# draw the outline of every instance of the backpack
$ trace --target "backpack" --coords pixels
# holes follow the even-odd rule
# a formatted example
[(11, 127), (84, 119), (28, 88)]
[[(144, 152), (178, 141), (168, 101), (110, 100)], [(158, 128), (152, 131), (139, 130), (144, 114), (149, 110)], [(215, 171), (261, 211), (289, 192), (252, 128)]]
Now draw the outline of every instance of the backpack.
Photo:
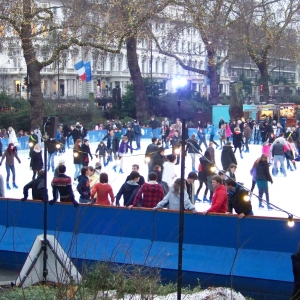
[(202, 172), (203, 168), (201, 162), (198, 167), (198, 172)]

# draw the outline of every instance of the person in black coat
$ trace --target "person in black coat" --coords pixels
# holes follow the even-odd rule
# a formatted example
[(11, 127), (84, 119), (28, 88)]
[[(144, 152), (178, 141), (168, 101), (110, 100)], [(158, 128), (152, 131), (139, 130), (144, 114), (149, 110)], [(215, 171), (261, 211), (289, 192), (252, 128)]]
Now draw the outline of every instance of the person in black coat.
[(154, 165), (153, 164), (153, 158), (152, 160), (153, 155), (157, 152), (159, 147), (157, 145), (157, 138), (153, 137), (152, 139), (152, 143), (148, 145), (145, 154), (145, 163), (148, 158), (148, 170), (150, 174), (153, 170)]
[[(211, 162), (210, 164), (211, 158), (210, 152), (206, 151), (203, 158), (202, 156), (200, 159), (200, 164), (198, 170), (198, 179), (200, 182), (199, 188), (197, 189), (196, 194), (196, 195), (199, 200), (198, 196), (201, 189), (204, 183), (206, 187), (204, 194), (203, 202), (208, 201), (210, 200), (208, 199), (207, 198), (207, 193), (209, 188), (208, 185), (208, 177), (213, 175), (215, 174), (214, 171), (212, 171), (213, 164)], [(212, 191), (210, 196), (212, 197)]]
[[(128, 175), (125, 182), (129, 181), (130, 179), (131, 181), (131, 176), (132, 172), (137, 172), (138, 174), (139, 170), (139, 165), (135, 164), (133, 165), (132, 166), (132, 171), (130, 175)], [(140, 185), (138, 186), (142, 186), (145, 182), (145, 180), (143, 176), (139, 174), (139, 180), (136, 182)]]
[(32, 154), (31, 152), (31, 157), (30, 166), (33, 172), (32, 180), (34, 180), (39, 170), (43, 169), (43, 163), (42, 154), (41, 149), (42, 151), (40, 144), (36, 144), (34, 147)]
[(237, 148), (239, 149), (240, 153), (240, 157), (243, 158), (242, 153), (242, 149), (243, 139), (242, 134), (239, 128), (240, 127), (236, 127), (234, 130), (233, 137), (234, 153), (235, 153)]
[(28, 197), (28, 191), (31, 187), (32, 191), (32, 199), (35, 200), (40, 200), (44, 201), (44, 198), (47, 202), (48, 198), (48, 196), (46, 200), (44, 197), (44, 174), (44, 170), (40, 170), (38, 173), (38, 177), (30, 182), (24, 186), (23, 191), (23, 193), (24, 197), (20, 200), (22, 201), (26, 201)]
[(116, 196), (116, 206), (120, 206), (120, 199), (123, 195), (124, 202), (124, 206), (128, 206), (133, 204), (133, 201), (140, 187), (138, 183), (140, 176), (138, 172), (134, 171), (133, 170), (129, 176), (129, 180), (126, 180), (126, 181), (121, 187), (119, 191)]
[(293, 300), (300, 299), (300, 242), (298, 245), (298, 252), (292, 254), (291, 256), (292, 264), (294, 279), (294, 287), (293, 294), (291, 300)]
[(253, 215), (251, 201), (246, 201), (244, 197), (248, 195), (248, 191), (243, 188), (242, 186), (231, 179), (226, 179), (225, 184), (227, 188), (229, 196), (228, 199), (228, 213), (232, 213), (234, 209), (237, 214), (238, 214), (240, 219), (247, 215)]
[(160, 147), (156, 153), (152, 156), (153, 162), (153, 167), (157, 165), (161, 167), (162, 175), (163, 173), (163, 165), (165, 161), (164, 150), (166, 150), (162, 147)]
[(150, 121), (149, 123), (149, 127), (153, 128), (152, 129), (152, 137), (156, 137), (156, 129), (160, 127), (160, 125), (158, 121), (156, 120), (154, 116), (152, 116)]
[(221, 161), (223, 169), (223, 170), (227, 170), (232, 163), (236, 164), (237, 166), (237, 161), (233, 151), (232, 148), (230, 140), (229, 142), (226, 142), (226, 143), (223, 147), (221, 155)]
[(129, 148), (131, 152), (132, 155), (133, 152), (132, 147), (132, 143), (134, 139), (134, 133), (131, 127), (128, 127), (127, 130), (126, 134), (123, 136), (127, 136), (128, 140), (128, 143), (131, 148), (131, 149)]
[(119, 141), (117, 137), (115, 136), (114, 131), (112, 128), (102, 140), (103, 141), (107, 139), (107, 147), (109, 155), (107, 162), (112, 161), (112, 152), (114, 155), (114, 160), (118, 159), (117, 158), (117, 154), (119, 146)]
[(82, 155), (82, 162), (83, 166), (88, 166), (89, 164), (89, 155), (91, 159), (92, 162), (93, 158), (89, 145), (89, 141), (88, 139), (84, 139), (83, 142), (82, 149), (81, 147)]

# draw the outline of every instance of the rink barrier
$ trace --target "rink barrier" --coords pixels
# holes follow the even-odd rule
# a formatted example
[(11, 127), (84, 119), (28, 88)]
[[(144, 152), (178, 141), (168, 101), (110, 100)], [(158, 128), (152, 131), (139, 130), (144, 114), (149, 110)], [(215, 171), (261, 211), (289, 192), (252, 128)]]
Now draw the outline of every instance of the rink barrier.
[[(250, 292), (275, 293), (279, 295), (290, 295), (293, 279), (291, 261), (291, 254), (296, 251), (300, 233), (300, 224), (296, 219), (294, 228), (288, 227), (285, 219), (260, 217), (247, 217), (241, 220), (234, 216), (212, 214), (204, 215), (185, 212), (183, 264), (184, 277), (195, 283), (200, 279), (202, 286), (221, 285), (230, 286), (233, 277), (233, 288)], [(52, 206), (48, 206), (48, 233), (55, 236), (69, 255), (78, 266), (97, 261), (106, 261), (124, 264), (136, 264), (162, 268), (162, 274), (168, 274), (176, 277), (177, 267), (179, 213), (172, 211), (153, 211), (149, 209), (130, 209), (121, 207), (80, 205), (75, 209), (71, 204), (57, 203)], [(43, 202), (29, 201), (23, 202), (12, 199), (0, 199), (0, 268), (9, 268), (20, 269), (23, 264), (36, 236), (43, 233)]]
[[(96, 130), (92, 131), (88, 131), (88, 133), (87, 137), (91, 143), (95, 142), (99, 142), (104, 138), (107, 133), (107, 130)], [(18, 150), (29, 150), (28, 142), (29, 136), (25, 136), (23, 137), (17, 138), (18, 142)], [(150, 139), (153, 137), (151, 128), (143, 128), (145, 134), (141, 135), (142, 140), (143, 139)], [(8, 144), (8, 138), (2, 138), (1, 141), (3, 146), (3, 150), (7, 148)], [(194, 133), (198, 133), (196, 128), (189, 128), (189, 136)], [(159, 138), (160, 137), (161, 137), (160, 133), (160, 129), (159, 127), (156, 131), (155, 136)], [(69, 145), (73, 145), (73, 141), (72, 137), (69, 137), (68, 142), (69, 140)], [(126, 133), (126, 129), (122, 129), (122, 134)]]

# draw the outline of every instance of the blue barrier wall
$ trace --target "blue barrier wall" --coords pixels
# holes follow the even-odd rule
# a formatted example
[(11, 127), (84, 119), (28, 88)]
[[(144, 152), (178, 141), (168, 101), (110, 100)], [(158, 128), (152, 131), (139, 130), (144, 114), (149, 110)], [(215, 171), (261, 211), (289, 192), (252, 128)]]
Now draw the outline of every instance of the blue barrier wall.
[[(276, 292), (281, 295), (289, 295), (292, 289), (293, 276), (290, 255), (295, 252), (300, 234), (300, 222), (296, 221), (293, 228), (288, 227), (285, 219), (250, 217), (240, 220), (236, 216), (191, 214), (186, 212), (185, 219), (183, 265), (184, 272), (204, 281), (203, 285), (216, 285), (220, 282), (224, 285), (230, 285), (229, 277), (233, 276), (234, 288), (241, 288), (264, 293)], [(80, 205), (75, 209), (73, 205), (57, 203), (52, 206), (48, 206), (48, 233), (55, 235), (65, 250), (73, 260), (82, 262), (103, 260), (120, 263), (139, 264), (158, 267), (169, 272), (176, 272), (177, 268), (179, 213), (172, 211), (154, 211), (146, 209), (134, 209)], [(16, 200), (0, 199), (0, 267), (21, 268), (36, 236), (43, 233), (43, 203), (35, 201), (20, 202)], [(264, 285), (259, 284), (257, 280), (262, 280)]]
[[(87, 137), (92, 143), (95, 142), (100, 142), (104, 137), (107, 133), (107, 130), (92, 130), (94, 131), (89, 131)], [(26, 137), (17, 138), (19, 143), (18, 148), (20, 150), (29, 150), (28, 142), (29, 136), (24, 136)], [(150, 139), (153, 137), (152, 130), (151, 128), (144, 128), (144, 135), (141, 136), (141, 138), (146, 139)], [(6, 149), (8, 145), (8, 138), (3, 138), (1, 141), (3, 145), (3, 149)], [(189, 135), (190, 137), (192, 133), (197, 133), (197, 129), (193, 128), (189, 128)], [(161, 137), (160, 133), (161, 129), (157, 128), (155, 132), (156, 137)], [(73, 145), (73, 140), (71, 136), (68, 140), (69, 141), (69, 145)], [(122, 134), (126, 134), (126, 129), (123, 129)]]

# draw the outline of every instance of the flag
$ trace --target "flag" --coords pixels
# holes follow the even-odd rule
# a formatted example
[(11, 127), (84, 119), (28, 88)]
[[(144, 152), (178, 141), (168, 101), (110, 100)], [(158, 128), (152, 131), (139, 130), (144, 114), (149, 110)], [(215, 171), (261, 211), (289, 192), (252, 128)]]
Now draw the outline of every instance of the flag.
[(91, 65), (90, 61), (84, 64), (84, 65), (86, 76), (86, 82), (90, 82), (92, 79)]
[(86, 75), (85, 68), (83, 60), (80, 61), (74, 65), (75, 68), (79, 76), (82, 81), (86, 81)]

